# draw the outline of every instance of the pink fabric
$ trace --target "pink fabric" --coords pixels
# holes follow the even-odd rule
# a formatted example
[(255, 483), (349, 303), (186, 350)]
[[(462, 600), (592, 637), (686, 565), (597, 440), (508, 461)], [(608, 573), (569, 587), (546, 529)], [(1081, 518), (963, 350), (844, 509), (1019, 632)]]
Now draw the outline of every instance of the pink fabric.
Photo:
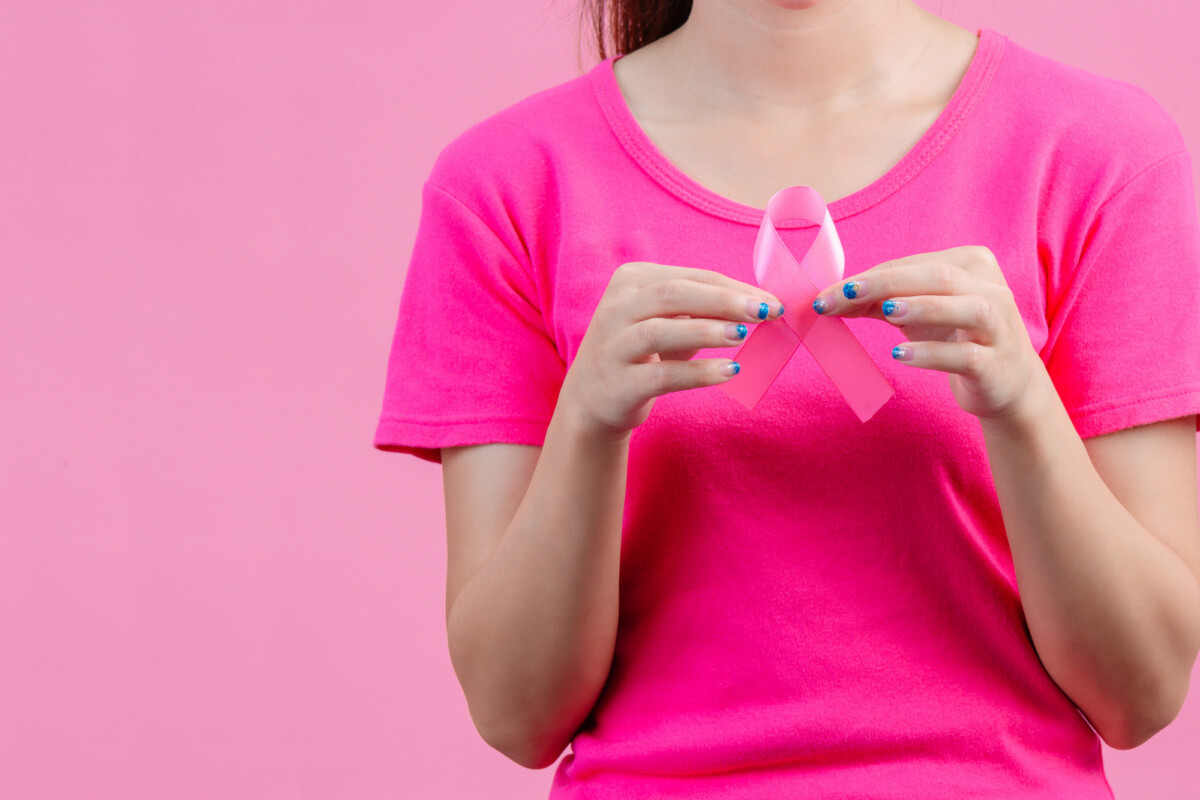
[[(802, 347), (751, 412), (714, 386), (664, 395), (631, 439), (621, 558), (620, 627), (609, 681), (554, 774), (552, 798), (932, 797), (1111, 798), (1096, 733), (1041, 665), (1029, 637), (978, 420), (956, 406), (946, 374), (895, 362), (889, 350), (905, 338), (886, 321), (846, 319), (897, 393), (863, 424)], [(997, 255), (1037, 348), (1083, 438), (1200, 411), (1200, 235), (1189, 154), (1173, 119), (1144, 90), (1036, 55), (986, 27), (970, 69), (941, 117), (909, 153), (877, 182), (828, 206), (845, 249), (847, 278), (886, 259), (969, 244), (985, 244)], [(393, 345), (375, 447), (439, 461), (438, 447), (496, 442), (542, 445), (559, 387), (614, 268), (638, 260), (717, 270), (753, 284), (751, 252), (763, 211), (722, 198), (672, 166), (638, 127), (616, 86), (610, 57), (583, 75), (533, 95), (468, 129), (443, 150), (430, 174)], [(793, 253), (804, 253), (818, 228), (796, 219), (776, 226)], [(729, 356), (732, 347), (701, 351), (697, 358)]]

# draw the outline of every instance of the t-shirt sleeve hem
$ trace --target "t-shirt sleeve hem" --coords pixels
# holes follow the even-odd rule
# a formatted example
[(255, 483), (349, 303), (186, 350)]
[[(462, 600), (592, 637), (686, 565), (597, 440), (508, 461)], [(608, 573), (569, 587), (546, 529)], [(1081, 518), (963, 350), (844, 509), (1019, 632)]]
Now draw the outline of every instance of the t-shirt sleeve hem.
[[(1090, 404), (1077, 409), (1066, 409), (1080, 437), (1087, 438), (1141, 425), (1192, 415), (1200, 415), (1200, 382), (1192, 383)], [(1200, 416), (1197, 416), (1196, 429), (1200, 433)]]
[(407, 418), (384, 414), (379, 420), (373, 442), (374, 449), (389, 452), (409, 453), (432, 463), (442, 463), (440, 448), (495, 443), (505, 443), (543, 446), (550, 420), (536, 417), (501, 417), (485, 418), (475, 417), (459, 420)]

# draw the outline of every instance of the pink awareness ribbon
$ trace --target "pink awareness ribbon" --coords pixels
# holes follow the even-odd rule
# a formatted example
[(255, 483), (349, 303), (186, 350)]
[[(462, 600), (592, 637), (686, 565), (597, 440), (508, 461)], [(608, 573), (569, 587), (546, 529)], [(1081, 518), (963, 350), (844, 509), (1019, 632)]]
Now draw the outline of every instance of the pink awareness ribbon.
[[(752, 259), (758, 285), (780, 298), (786, 309), (785, 316), (759, 323), (734, 357), (742, 369), (736, 376), (718, 385), (726, 394), (752, 410), (789, 361), (799, 345), (803, 343), (861, 421), (866, 422), (894, 394), (894, 390), (842, 318), (819, 316), (811, 304), (821, 289), (843, 279), (845, 255), (826, 203), (817, 191), (804, 185), (782, 189), (770, 199), (757, 235)], [(776, 231), (774, 221), (800, 218), (821, 225), (817, 237), (798, 263)]]

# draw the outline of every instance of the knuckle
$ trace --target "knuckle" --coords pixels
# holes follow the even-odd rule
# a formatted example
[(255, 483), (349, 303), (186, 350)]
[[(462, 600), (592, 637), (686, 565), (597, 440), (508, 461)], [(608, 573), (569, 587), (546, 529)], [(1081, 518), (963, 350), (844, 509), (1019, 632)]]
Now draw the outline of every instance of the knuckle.
[(669, 279), (669, 280), (657, 282), (654, 286), (654, 298), (661, 306), (668, 309), (674, 308), (681, 295), (682, 287), (680, 279)]
[(983, 268), (987, 268), (997, 265), (997, 260), (993, 252), (987, 246), (981, 245), (976, 245), (971, 248), (970, 253), (973, 264)]
[(713, 347), (726, 346), (737, 341), (732, 342), (726, 335), (725, 330), (726, 323), (722, 322), (707, 324), (706, 329), (709, 333), (708, 340)]
[(609, 287), (618, 287), (633, 281), (635, 276), (636, 264), (631, 262), (627, 262), (618, 266), (614, 271), (609, 282)]
[(733, 290), (728, 290), (724, 292), (723, 301), (725, 305), (727, 314), (730, 319), (740, 319), (744, 318), (746, 311), (746, 295)]
[(722, 373), (721, 369), (724, 362), (720, 359), (710, 359), (704, 370), (704, 380), (707, 385), (713, 385), (725, 382), (729, 378)]
[(638, 341), (644, 351), (648, 353), (653, 353), (657, 352), (661, 342), (661, 322), (660, 318), (650, 318), (637, 323), (636, 327)]
[(618, 266), (614, 271), (608, 285), (624, 291), (627, 287), (634, 289), (642, 286), (650, 281), (649, 271), (652, 267), (648, 262), (627, 262)]
[(936, 288), (942, 293), (951, 293), (957, 284), (957, 273), (952, 265), (940, 262), (935, 265), (933, 278)]
[(982, 370), (986, 353), (984, 347), (978, 343), (970, 342), (966, 342), (966, 347), (964, 353), (964, 366), (966, 371), (973, 376), (978, 376)]
[(975, 323), (977, 327), (989, 327), (995, 322), (995, 309), (992, 303), (986, 298), (980, 298), (975, 310)]
[(673, 380), (672, 375), (672, 371), (668, 362), (661, 361), (653, 363), (650, 378), (651, 386), (655, 395), (662, 394), (670, 390)]

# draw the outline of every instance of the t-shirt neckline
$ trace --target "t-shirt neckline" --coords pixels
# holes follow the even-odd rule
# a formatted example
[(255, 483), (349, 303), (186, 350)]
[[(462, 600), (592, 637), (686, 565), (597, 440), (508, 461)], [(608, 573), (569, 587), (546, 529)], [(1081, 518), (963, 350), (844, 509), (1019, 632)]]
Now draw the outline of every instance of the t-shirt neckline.
[[(977, 30), (978, 41), (975, 52), (962, 79), (949, 101), (933, 124), (907, 153), (882, 176), (867, 186), (827, 205), (834, 221), (860, 212), (884, 199), (909, 181), (942, 150), (969, 115), (988, 85), (1002, 54), (1007, 38), (991, 29), (982, 27)], [(759, 226), (766, 211), (730, 199), (701, 184), (679, 168), (662, 153), (641, 127), (629, 108), (617, 82), (613, 64), (624, 55), (613, 55), (603, 60), (592, 71), (592, 84), (605, 117), (616, 136), (630, 156), (666, 190), (703, 211), (736, 222)], [(775, 226), (783, 228), (799, 228), (816, 224), (801, 220), (784, 220)]]

